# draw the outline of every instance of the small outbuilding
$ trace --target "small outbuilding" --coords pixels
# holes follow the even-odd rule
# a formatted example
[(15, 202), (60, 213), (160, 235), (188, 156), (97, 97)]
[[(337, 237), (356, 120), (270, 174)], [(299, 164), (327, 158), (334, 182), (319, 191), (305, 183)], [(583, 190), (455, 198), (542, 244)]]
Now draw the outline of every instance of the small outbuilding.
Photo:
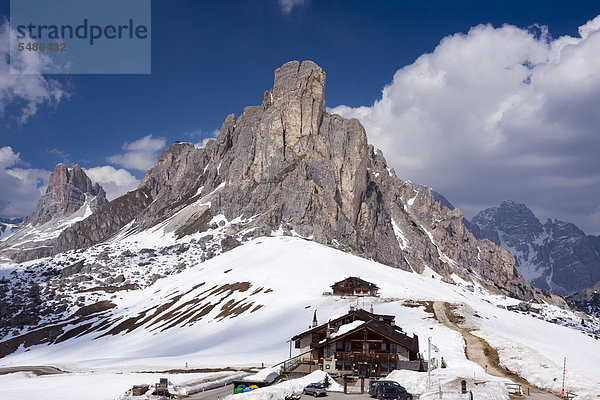
[(358, 277), (350, 277), (338, 282), (331, 286), (334, 295), (349, 296), (377, 296), (379, 290), (378, 286), (372, 283), (366, 281)]

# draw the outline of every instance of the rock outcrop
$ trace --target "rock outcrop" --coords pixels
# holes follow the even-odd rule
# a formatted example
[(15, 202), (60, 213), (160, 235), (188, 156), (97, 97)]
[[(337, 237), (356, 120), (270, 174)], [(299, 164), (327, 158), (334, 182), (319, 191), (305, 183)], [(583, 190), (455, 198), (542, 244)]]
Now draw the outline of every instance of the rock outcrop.
[(475, 279), (490, 287), (528, 300), (540, 295), (523, 280), (515, 266), (511, 255), (488, 240), (478, 241), (464, 226), (462, 212), (441, 205), (427, 187), (415, 188), (413, 184), (400, 180), (388, 166), (382, 153), (368, 144), (364, 129), (357, 119), (347, 119), (326, 112), (324, 95), (326, 74), (312, 61), (291, 61), (276, 70), (273, 89), (265, 92), (261, 105), (246, 107), (238, 118), (232, 114), (225, 119), (218, 137), (200, 148), (188, 143), (176, 143), (162, 153), (155, 166), (147, 172), (138, 189), (113, 201), (92, 216), (63, 231), (57, 241), (54, 252), (90, 246), (110, 238), (126, 226), (130, 232), (140, 232), (160, 224), (166, 232), (172, 232), (179, 237), (207, 230), (213, 217), (222, 215), (229, 221), (242, 221), (227, 228), (231, 236), (241, 240), (277, 231), (300, 236), (395, 267), (422, 273), (428, 268), (449, 279), (454, 274), (468, 280)]
[(28, 216), (15, 233), (0, 244), (0, 255), (20, 262), (53, 254), (55, 242), (60, 232), (76, 222), (87, 217), (104, 205), (108, 203), (105, 192), (99, 184), (93, 184), (90, 179), (78, 164), (69, 169), (63, 164), (58, 164), (49, 178), (48, 186), (45, 193), (38, 202), (33, 212)]
[(45, 193), (38, 202), (33, 212), (25, 220), (33, 226), (41, 225), (49, 221), (53, 218), (71, 214), (81, 208), (84, 204), (88, 196), (94, 198), (90, 205), (93, 210), (97, 209), (108, 202), (106, 198), (106, 194), (99, 184), (91, 184), (93, 183), (78, 164), (70, 168), (63, 164), (58, 164), (50, 176), (47, 189)]
[(567, 295), (591, 286), (600, 280), (600, 240), (597, 236), (587, 235), (572, 223), (548, 219), (543, 225), (526, 205), (504, 200), (500, 206), (484, 210), (471, 220), (472, 229), (475, 236), (481, 239), (486, 238), (510, 251), (516, 261), (516, 265), (527, 280), (535, 286), (562, 295)]
[(573, 302), (580, 308), (589, 314), (594, 315), (600, 317), (600, 282), (597, 282), (593, 287), (587, 288), (568, 296), (567, 299)]

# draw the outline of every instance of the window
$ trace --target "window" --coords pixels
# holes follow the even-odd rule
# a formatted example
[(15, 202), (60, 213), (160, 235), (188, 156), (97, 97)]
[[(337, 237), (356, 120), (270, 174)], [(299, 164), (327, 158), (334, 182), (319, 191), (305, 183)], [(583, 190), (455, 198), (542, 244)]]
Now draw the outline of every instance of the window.
[(344, 343), (343, 341), (340, 341), (336, 342), (336, 350), (339, 351), (343, 351), (344, 349)]
[(336, 362), (335, 366), (336, 370), (343, 370), (343, 362), (339, 361), (336, 361)]
[(390, 346), (390, 353), (395, 354), (397, 354), (398, 350), (397, 352), (397, 344), (395, 343), (391, 343)]
[(387, 343), (383, 342), (382, 344), (381, 342), (381, 350), (385, 352), (386, 350), (387, 352)]

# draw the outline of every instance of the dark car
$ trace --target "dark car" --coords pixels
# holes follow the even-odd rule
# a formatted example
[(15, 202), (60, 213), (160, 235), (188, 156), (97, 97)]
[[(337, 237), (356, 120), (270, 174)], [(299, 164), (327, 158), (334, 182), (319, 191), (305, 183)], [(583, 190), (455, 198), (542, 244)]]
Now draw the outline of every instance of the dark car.
[(413, 400), (412, 394), (408, 393), (405, 388), (401, 386), (397, 387), (398, 386), (383, 386), (379, 391), (377, 398), (380, 400)]
[(312, 383), (307, 386), (303, 389), (304, 394), (317, 396), (326, 396), (326, 389), (323, 383)]
[(376, 398), (378, 397), (378, 392), (384, 387), (388, 387), (390, 386), (402, 388), (402, 386), (398, 383), (394, 381), (388, 380), (379, 380), (377, 381), (372, 381), (370, 384), (369, 389), (369, 393), (371, 397)]

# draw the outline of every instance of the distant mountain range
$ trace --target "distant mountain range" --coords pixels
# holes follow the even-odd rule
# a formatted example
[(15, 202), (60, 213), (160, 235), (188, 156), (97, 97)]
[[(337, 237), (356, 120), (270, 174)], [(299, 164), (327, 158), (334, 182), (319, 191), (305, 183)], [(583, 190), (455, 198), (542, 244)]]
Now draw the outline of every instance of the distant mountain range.
[(22, 218), (0, 218), (0, 240), (4, 239), (10, 235), (14, 232), (18, 225), (22, 223), (24, 219)]
[(516, 265), (527, 281), (537, 287), (565, 296), (593, 286), (600, 280), (600, 236), (587, 235), (574, 224), (554, 219), (542, 223), (526, 205), (510, 201), (503, 201), (499, 207), (493, 207), (482, 211), (471, 220), (468, 227), (478, 239), (488, 239), (511, 252), (515, 258)]

